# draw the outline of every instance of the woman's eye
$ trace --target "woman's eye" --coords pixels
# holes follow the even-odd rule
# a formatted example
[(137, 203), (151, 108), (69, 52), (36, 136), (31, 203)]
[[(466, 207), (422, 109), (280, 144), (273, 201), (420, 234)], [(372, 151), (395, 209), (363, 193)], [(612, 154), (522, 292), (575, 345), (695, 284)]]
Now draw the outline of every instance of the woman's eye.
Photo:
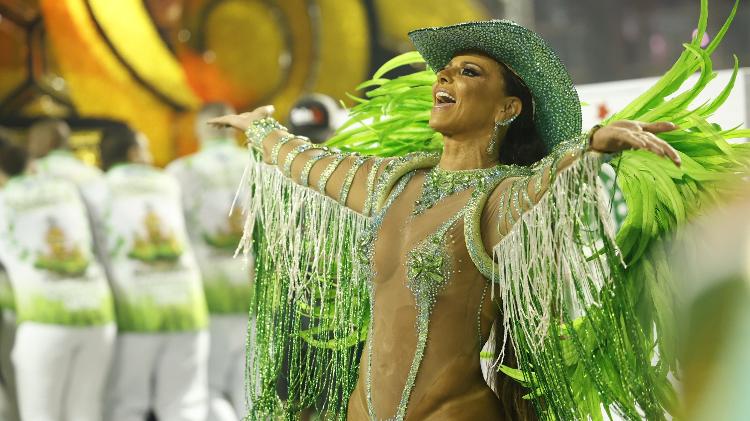
[(461, 74), (465, 76), (472, 77), (478, 76), (478, 72), (475, 71), (475, 70), (468, 68), (464, 68), (461, 70)]

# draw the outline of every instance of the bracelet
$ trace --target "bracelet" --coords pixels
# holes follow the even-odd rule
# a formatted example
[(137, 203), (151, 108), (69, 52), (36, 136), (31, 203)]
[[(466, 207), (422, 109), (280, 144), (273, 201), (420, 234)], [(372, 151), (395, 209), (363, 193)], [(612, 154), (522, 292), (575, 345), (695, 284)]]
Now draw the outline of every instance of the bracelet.
[(586, 139), (587, 139), (588, 143), (588, 148), (592, 150), (593, 138), (595, 133), (604, 126), (602, 124), (599, 124), (595, 125), (588, 131)]
[(309, 187), (309, 176), (314, 164), (324, 158), (332, 156), (327, 147), (320, 148), (323, 152), (310, 158), (305, 164), (301, 172), (300, 177), (300, 184), (305, 187)]
[(277, 121), (271, 117), (267, 117), (255, 121), (245, 130), (245, 135), (248, 140), (248, 142), (253, 148), (262, 152), (262, 142), (269, 134), (275, 130), (281, 130), (286, 131), (287, 129)]
[(367, 158), (360, 156), (358, 156), (350, 169), (347, 174), (339, 196), (339, 203), (344, 206), (346, 205), (347, 198), (357, 172), (362, 165), (363, 165)]
[(285, 159), (283, 166), (282, 172), (286, 177), (291, 178), (291, 171), (294, 159), (300, 154), (306, 151), (315, 147), (315, 146), (309, 143), (305, 143), (299, 146), (298, 146), (288, 153)]
[(271, 158), (271, 165), (278, 165), (278, 156), (282, 147), (287, 143), (295, 138), (295, 135), (288, 134), (279, 139), (278, 141), (273, 147), (270, 154)]
[(333, 174), (338, 166), (343, 162), (347, 155), (339, 153), (336, 154), (334, 159), (324, 170), (319, 181), (318, 186), (318, 190), (321, 194), (325, 194), (325, 188), (327, 183), (329, 179)]

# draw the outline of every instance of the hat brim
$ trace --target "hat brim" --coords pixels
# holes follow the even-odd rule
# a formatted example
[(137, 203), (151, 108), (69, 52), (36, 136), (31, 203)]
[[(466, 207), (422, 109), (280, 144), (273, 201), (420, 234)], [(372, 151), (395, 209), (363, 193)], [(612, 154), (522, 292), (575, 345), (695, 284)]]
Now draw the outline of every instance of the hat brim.
[(479, 51), (504, 64), (520, 77), (529, 89), (534, 101), (534, 115), (535, 125), (542, 139), (549, 149), (564, 141), (572, 139), (581, 134), (581, 104), (577, 93), (567, 70), (556, 54), (542, 38), (531, 30), (507, 20), (490, 20), (492, 21), (469, 22), (450, 26), (418, 29), (408, 34), (416, 49), (423, 57), (431, 69), (438, 71), (447, 65), (454, 56), (463, 51)]

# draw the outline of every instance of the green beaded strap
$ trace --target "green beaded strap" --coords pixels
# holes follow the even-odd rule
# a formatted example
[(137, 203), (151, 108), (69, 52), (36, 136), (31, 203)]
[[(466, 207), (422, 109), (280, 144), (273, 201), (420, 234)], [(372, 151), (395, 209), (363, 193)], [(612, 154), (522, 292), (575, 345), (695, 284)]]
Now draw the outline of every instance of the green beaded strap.
[[(501, 173), (494, 175), (475, 189), (467, 205), (467, 209), (464, 215), (464, 236), (467, 250), (472, 261), (483, 276), (487, 279), (493, 279), (492, 269), (493, 265), (493, 259), (487, 252), (484, 247), (484, 243), (482, 239), (481, 222), (481, 217), (487, 202), (496, 188), (501, 182), (509, 177), (530, 176), (530, 171), (527, 167), (509, 166)], [(500, 194), (499, 200), (506, 202), (512, 195), (511, 188)], [(499, 215), (503, 215), (502, 209), (499, 209)]]
[(282, 147), (287, 143), (295, 138), (295, 135), (288, 134), (279, 139), (278, 141), (273, 147), (270, 154), (271, 158), (271, 165), (278, 165), (278, 156)]
[(248, 140), (248, 143), (255, 149), (262, 152), (262, 143), (269, 134), (275, 130), (280, 130), (287, 131), (287, 129), (277, 121), (271, 117), (267, 117), (254, 121), (245, 131), (245, 135)]
[(363, 165), (367, 158), (358, 155), (355, 161), (352, 166), (347, 173), (339, 195), (339, 203), (345, 207), (349, 192), (353, 183), (355, 176), (360, 167)]
[(291, 178), (291, 169), (294, 161), (297, 156), (302, 153), (315, 147), (314, 145), (309, 143), (305, 143), (295, 148), (290, 152), (287, 155), (284, 162), (282, 172), (286, 177)]
[(488, 183), (487, 187), (480, 190), (475, 190), (468, 204), (468, 208), (464, 215), (464, 237), (467, 250), (472, 261), (481, 274), (487, 279), (493, 279), (492, 269), (493, 267), (493, 259), (486, 251), (482, 240), (481, 225), (481, 216), (485, 205), (495, 187), (511, 174), (505, 174)]
[(363, 213), (365, 216), (369, 216), (371, 212), (374, 199), (375, 182), (378, 172), (384, 161), (383, 159), (376, 159), (368, 175), (366, 191), (366, 198), (363, 209)]
[(345, 159), (348, 155), (337, 153), (334, 157), (334, 159), (324, 170), (321, 175), (318, 185), (318, 190), (321, 194), (325, 194), (325, 188), (329, 179), (333, 174), (338, 167)]
[(328, 157), (332, 155), (332, 153), (328, 151), (328, 147), (319, 148), (324, 151), (324, 152), (314, 156), (309, 159), (305, 164), (301, 172), (300, 177), (300, 184), (305, 187), (309, 187), (309, 176), (312, 169), (315, 164), (322, 159)]
[(440, 160), (440, 155), (436, 153), (427, 153), (419, 152), (396, 158), (389, 162), (389, 166), (383, 173), (378, 181), (373, 204), (373, 210), (376, 211), (381, 208), (387, 199), (393, 187), (402, 176), (416, 169), (430, 168), (436, 166)]

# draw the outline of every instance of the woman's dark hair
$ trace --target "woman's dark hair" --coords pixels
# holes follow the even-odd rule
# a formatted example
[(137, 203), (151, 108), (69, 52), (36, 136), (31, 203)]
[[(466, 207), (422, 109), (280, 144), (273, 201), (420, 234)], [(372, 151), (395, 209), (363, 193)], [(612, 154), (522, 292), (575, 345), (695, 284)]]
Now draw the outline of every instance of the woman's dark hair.
[(106, 171), (118, 163), (123, 163), (128, 161), (128, 154), (131, 149), (137, 145), (136, 133), (124, 124), (116, 124), (105, 128), (102, 132), (99, 146), (102, 168)]
[(522, 111), (508, 129), (499, 149), (499, 162), (508, 165), (513, 164), (517, 165), (528, 166), (538, 161), (548, 154), (548, 149), (537, 132), (534, 122), (534, 108), (531, 93), (522, 80), (517, 76), (504, 64), (500, 63), (501, 71), (505, 86), (506, 95), (518, 97), (522, 103)]
[(12, 143), (8, 140), (4, 138), (0, 138), (0, 170), (10, 177), (16, 176), (20, 174), (25, 170), (28, 158), (27, 153), (25, 149)]

